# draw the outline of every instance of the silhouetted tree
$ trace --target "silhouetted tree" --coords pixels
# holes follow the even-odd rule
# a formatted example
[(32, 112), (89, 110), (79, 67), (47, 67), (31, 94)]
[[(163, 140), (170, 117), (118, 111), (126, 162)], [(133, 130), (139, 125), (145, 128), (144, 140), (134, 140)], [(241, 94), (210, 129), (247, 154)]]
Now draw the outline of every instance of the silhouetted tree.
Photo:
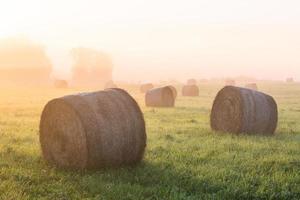
[(50, 59), (48, 58), (44, 49), (41, 45), (37, 44), (26, 38), (22, 37), (23, 38), (16, 38), (4, 39), (0, 40), (0, 76), (1, 82), (22, 83), (22, 84), (33, 83), (45, 83), (49, 80), (49, 76), (52, 68)]
[(72, 79), (75, 84), (80, 85), (97, 85), (101, 84), (102, 85), (108, 81), (112, 80), (112, 74), (113, 64), (111, 59), (106, 53), (98, 51), (93, 49), (87, 48), (75, 48), (70, 51), (74, 60), (74, 64), (72, 67)]

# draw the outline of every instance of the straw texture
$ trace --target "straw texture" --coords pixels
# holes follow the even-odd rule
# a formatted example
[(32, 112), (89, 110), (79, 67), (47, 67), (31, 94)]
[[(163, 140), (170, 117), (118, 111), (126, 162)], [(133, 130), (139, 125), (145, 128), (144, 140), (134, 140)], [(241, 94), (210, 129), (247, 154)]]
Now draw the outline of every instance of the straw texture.
[(274, 99), (270, 96), (260, 92), (248, 89), (230, 86), (226, 86), (218, 93), (214, 101), (213, 106), (211, 113), (211, 125), (212, 129), (218, 131), (234, 133), (238, 134), (242, 133), (246, 133), (250, 134), (255, 133), (268, 135), (272, 135), (276, 129), (278, 116), (277, 111), (277, 105)]
[(108, 89), (103, 91), (65, 96), (60, 98), (54, 99), (47, 103), (42, 113), (40, 124), (40, 140), (42, 152), (44, 157), (47, 162), (63, 168), (86, 169), (96, 169), (104, 167), (116, 167), (124, 165), (132, 165), (137, 163), (142, 159), (146, 145), (146, 137), (145, 124), (142, 112), (136, 102), (126, 91), (119, 89)]

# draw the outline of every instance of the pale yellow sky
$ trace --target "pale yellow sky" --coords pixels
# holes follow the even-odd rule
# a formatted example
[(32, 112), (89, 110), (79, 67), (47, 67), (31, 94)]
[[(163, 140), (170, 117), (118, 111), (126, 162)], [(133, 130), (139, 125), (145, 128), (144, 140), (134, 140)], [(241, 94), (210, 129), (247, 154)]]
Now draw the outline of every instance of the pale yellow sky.
[(92, 47), (109, 52), (114, 59), (115, 66), (114, 77), (118, 80), (152, 80), (175, 79), (183, 80), (190, 77), (201, 78), (247, 75), (260, 78), (283, 79), (288, 76), (293, 76), (300, 80), (300, 1), (292, 0), (209, 0), (205, 1), (197, 0), (153, 0), (149, 1), (137, 0), (76, 0), (69, 1), (65, 0), (12, 0), (0, 3), (0, 37), (8, 37), (22, 34), (45, 45), (56, 69), (67, 71), (70, 66), (69, 50), (73, 47), (81, 46)]

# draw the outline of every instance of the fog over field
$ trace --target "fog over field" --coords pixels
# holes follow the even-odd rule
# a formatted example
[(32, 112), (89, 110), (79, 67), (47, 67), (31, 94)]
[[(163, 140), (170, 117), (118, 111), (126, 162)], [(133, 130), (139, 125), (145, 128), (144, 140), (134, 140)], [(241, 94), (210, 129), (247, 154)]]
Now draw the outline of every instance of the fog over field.
[(0, 7), (0, 200), (30, 200), (34, 199), (53, 200), (101, 200), (161, 200), (241, 199), (300, 200), (300, 0), (2, 0)]
[(190, 77), (198, 78), (227, 77), (243, 75), (263, 79), (284, 80), (287, 76), (300, 80), (300, 62), (299, 58), (300, 34), (300, 2), (291, 0), (287, 1), (280, 0), (272, 1), (244, 1), (232, 0), (224, 2), (220, 0), (208, 1), (144, 1), (84, 1), (55, 1), (41, 2), (37, 0), (22, 2), (14, 0), (9, 2), (0, 8), (1, 38), (25, 36), (45, 46), (47, 53), (52, 61), (56, 76), (66, 78), (70, 76), (69, 71), (72, 64), (70, 49), (78, 47), (85, 47), (94, 48), (106, 52), (112, 57), (114, 64), (113, 76), (115, 80), (136, 81), (149, 80), (153, 81), (174, 79), (184, 80)]

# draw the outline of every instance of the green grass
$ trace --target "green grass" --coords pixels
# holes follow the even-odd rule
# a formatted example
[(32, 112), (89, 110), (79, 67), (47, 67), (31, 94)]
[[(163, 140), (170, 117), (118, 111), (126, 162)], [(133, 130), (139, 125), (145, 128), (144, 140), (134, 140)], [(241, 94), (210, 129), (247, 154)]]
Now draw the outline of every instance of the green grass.
[(98, 171), (77, 172), (73, 171), (65, 171), (48, 166), (41, 156), (38, 134), (39, 117), (45, 103), (52, 98), (80, 91), (77, 89), (59, 90), (40, 88), (32, 89), (2, 88), (0, 96), (0, 199), (136, 199), (261, 199), (300, 199), (300, 85), (295, 84), (291, 85), (274, 83), (270, 84), (266, 83), (260, 85), (262, 90), (274, 96), (278, 104), (279, 110), (279, 121), (276, 135), (271, 137), (261, 136), (237, 136), (212, 132), (209, 125), (209, 116), (212, 103), (214, 97), (221, 86), (208, 84), (200, 86), (201, 96), (196, 98), (186, 98), (179, 96), (175, 108), (161, 109), (145, 108), (142, 96), (135, 87), (129, 89), (133, 96), (137, 99), (143, 110), (146, 122), (148, 139), (145, 157), (142, 163), (135, 168), (105, 169)]

